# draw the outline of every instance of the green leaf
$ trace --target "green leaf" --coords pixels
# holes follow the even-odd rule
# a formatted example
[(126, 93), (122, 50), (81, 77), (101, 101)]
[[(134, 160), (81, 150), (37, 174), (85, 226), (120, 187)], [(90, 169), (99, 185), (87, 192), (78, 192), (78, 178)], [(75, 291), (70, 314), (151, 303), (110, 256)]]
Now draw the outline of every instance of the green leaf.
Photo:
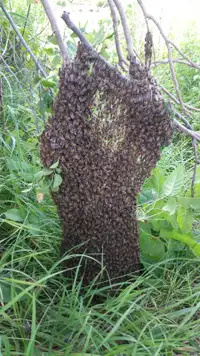
[(51, 175), (53, 172), (53, 170), (48, 168), (44, 167), (42, 171), (44, 176)]
[(172, 238), (183, 243), (188, 246), (188, 247), (192, 249), (192, 250), (196, 255), (200, 257), (200, 244), (195, 241), (191, 236), (185, 234), (181, 234), (173, 230), (172, 231), (163, 229), (160, 232), (160, 236), (167, 239), (170, 238)]
[(54, 48), (50, 47), (46, 48), (44, 50), (45, 53), (51, 56), (52, 55), (54, 55), (55, 51), (54, 53)]
[(10, 301), (11, 299), (11, 286), (7, 284), (6, 284), (1, 281), (0, 284), (0, 303), (6, 303)]
[(195, 75), (193, 78), (194, 82), (195, 81), (200, 79), (200, 76), (199, 75)]
[(45, 186), (43, 187), (39, 187), (36, 189), (36, 193), (50, 194), (49, 193), (49, 186)]
[[(195, 185), (196, 184), (200, 183), (200, 166), (199, 164), (196, 168)], [(193, 172), (192, 173), (193, 175)]]
[(169, 214), (169, 215), (173, 215), (175, 212), (177, 207), (177, 203), (175, 198), (173, 197), (169, 197), (168, 201), (167, 201), (166, 205), (163, 206), (162, 210), (170, 213)]
[(59, 160), (57, 161), (50, 166), (50, 169), (54, 169), (58, 167), (59, 163)]
[(4, 211), (4, 215), (5, 215), (7, 219), (20, 222), (23, 222), (24, 220), (23, 216), (21, 214), (20, 210), (15, 208), (11, 209), (10, 209), (5, 212)]
[(51, 35), (47, 37), (49, 42), (55, 45), (57, 45), (57, 40), (55, 35)]
[(54, 177), (53, 185), (53, 189), (57, 188), (61, 185), (62, 181), (62, 177), (58, 174), (55, 174)]
[(156, 191), (159, 195), (162, 190), (163, 185), (165, 180), (164, 175), (163, 175), (158, 167), (154, 168), (156, 169), (153, 169), (152, 175), (148, 180), (148, 186), (150, 186)]
[(192, 212), (184, 207), (185, 206), (180, 206), (177, 213), (177, 221), (179, 226), (181, 230), (185, 233), (191, 232), (192, 228), (193, 218)]
[(42, 79), (41, 82), (42, 85), (47, 88), (52, 88), (56, 86), (56, 83), (51, 80), (46, 79)]
[(163, 185), (162, 194), (164, 196), (173, 196), (178, 194), (181, 190), (184, 184), (184, 177), (185, 173), (184, 168), (182, 165), (179, 165), (166, 179)]
[(189, 208), (190, 207), (194, 209), (200, 209), (200, 198), (184, 197), (179, 197), (178, 200), (179, 203), (186, 208)]
[(141, 250), (144, 255), (147, 255), (155, 260), (161, 260), (165, 253), (165, 247), (163, 243), (159, 238), (155, 237), (155, 238), (151, 236), (151, 235), (144, 231), (142, 231), (140, 237), (140, 244)]

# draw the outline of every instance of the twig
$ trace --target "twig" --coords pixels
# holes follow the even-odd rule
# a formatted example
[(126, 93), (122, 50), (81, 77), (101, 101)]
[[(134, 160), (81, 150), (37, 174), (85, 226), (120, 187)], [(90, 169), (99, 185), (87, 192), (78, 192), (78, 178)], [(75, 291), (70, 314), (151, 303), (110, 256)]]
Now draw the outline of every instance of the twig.
[(197, 141), (200, 142), (200, 135), (196, 132), (189, 129), (184, 126), (178, 121), (174, 118), (173, 121), (175, 127), (179, 130), (187, 135), (191, 136), (193, 138)]
[(60, 49), (61, 55), (63, 59), (64, 65), (68, 63), (69, 63), (69, 58), (67, 50), (62, 38), (60, 31), (58, 26), (54, 15), (52, 11), (51, 6), (48, 0), (41, 0), (43, 6), (46, 14), (48, 18), (52, 28), (53, 32), (54, 33), (56, 37), (57, 43)]
[(118, 59), (119, 64), (124, 70), (123, 65), (123, 63), (127, 64), (123, 57), (123, 56), (120, 44), (118, 29), (117, 19), (117, 15), (115, 10), (115, 6), (114, 5), (113, 0), (108, 0), (108, 2), (110, 9), (113, 25), (114, 35), (115, 39), (115, 43)]
[(172, 105), (171, 104), (171, 108), (175, 116), (182, 120), (185, 124), (188, 129), (193, 131), (193, 129), (191, 125), (187, 119), (181, 114), (174, 109)]
[(9, 26), (9, 34), (6, 34), (6, 43), (3, 51), (1, 55), (4, 56), (7, 50), (9, 39), (10, 32), (11, 30)]
[(137, 56), (140, 61), (141, 61), (141, 59), (139, 55), (135, 49), (133, 45), (133, 44), (130, 32), (126, 15), (123, 7), (120, 1), (121, 0), (113, 0), (118, 10), (120, 17), (123, 29), (126, 42), (127, 46), (127, 50), (131, 61), (135, 61), (135, 55)]
[(2, 9), (9, 22), (19, 38), (22, 44), (23, 44), (27, 51), (30, 55), (34, 62), (36, 66), (45, 78), (47, 76), (46, 72), (45, 72), (40, 63), (33, 53), (29, 46), (27, 44), (22, 36), (18, 30), (16, 26), (11, 17), (5, 8), (2, 2), (0, 2), (0, 6)]
[(193, 139), (192, 142), (193, 148), (195, 159), (195, 161), (193, 169), (192, 183), (191, 186), (191, 197), (194, 197), (195, 190), (194, 187), (196, 175), (197, 167), (198, 164), (200, 164), (200, 161), (198, 155), (197, 148), (197, 144), (195, 139)]
[[(61, 17), (64, 21), (68, 27), (70, 29), (74, 32), (83, 44), (94, 52), (98, 57), (99, 58), (111, 69), (115, 69), (110, 63), (106, 61), (106, 60), (102, 55), (98, 54), (86, 38), (80, 30), (72, 21), (69, 16), (71, 14), (68, 12), (64, 11)], [(127, 78), (122, 74), (120, 74), (121, 78)]]
[(2, 60), (2, 61), (11, 75), (15, 78), (16, 81), (20, 86), (22, 88), (21, 84), (19, 80), (15, 74), (4, 59), (3, 56), (0, 56), (0, 60)]
[(151, 20), (155, 24), (164, 40), (167, 48), (168, 53), (168, 57), (170, 68), (172, 78), (173, 82), (176, 92), (177, 97), (178, 97), (179, 104), (180, 106), (184, 113), (185, 111), (184, 103), (183, 103), (180, 91), (179, 84), (177, 80), (174, 68), (172, 54), (172, 50), (170, 44), (170, 42), (166, 36), (162, 28), (158, 22), (152, 15), (148, 14), (146, 10), (142, 1), (143, 0), (137, 0), (140, 7), (141, 7), (144, 17)]
[[(189, 63), (188, 61), (184, 61), (180, 59), (173, 59), (173, 63), (176, 63), (186, 65), (193, 68), (198, 68), (195, 66), (199, 64), (194, 65), (193, 63)], [(151, 64), (151, 67), (157, 67), (159, 65), (165, 64), (169, 64), (169, 60), (167, 59), (163, 60), (160, 60), (156, 61)]]
[[(179, 103), (178, 99), (165, 88), (159, 84), (159, 85), (163, 92), (169, 96), (175, 103), (179, 105)], [(193, 111), (200, 112), (200, 109), (196, 108), (185, 103), (184, 104), (185, 108), (186, 108), (191, 111)]]
[[(194, 155), (194, 159), (193, 173), (191, 187), (191, 197), (194, 197), (194, 187), (196, 175), (197, 165), (200, 164), (200, 161), (198, 157), (197, 144), (196, 138), (192, 137), (192, 143)], [(188, 129), (192, 131), (194, 130), (186, 118), (181, 114), (175, 110), (173, 109), (175, 108), (171, 107), (175, 115), (176, 116), (184, 122), (187, 128)]]
[(83, 44), (85, 44), (85, 46), (93, 50), (93, 48), (92, 46), (80, 30), (72, 21), (69, 16), (71, 14), (68, 12), (64, 11), (61, 17), (64, 21), (68, 27), (70, 29), (74, 32)]
[(189, 62), (191, 66), (199, 70), (200, 70), (200, 65), (194, 62), (181, 51), (170, 39), (169, 42), (176, 50), (183, 58)]
[(22, 34), (22, 38), (24, 35), (27, 24), (28, 20), (30, 14), (31, 4), (29, 4), (28, 8), (25, 22)]
[(4, 134), (6, 126), (5, 119), (4, 111), (3, 102), (3, 93), (2, 84), (2, 80), (0, 77), (0, 109), (2, 121), (2, 131)]

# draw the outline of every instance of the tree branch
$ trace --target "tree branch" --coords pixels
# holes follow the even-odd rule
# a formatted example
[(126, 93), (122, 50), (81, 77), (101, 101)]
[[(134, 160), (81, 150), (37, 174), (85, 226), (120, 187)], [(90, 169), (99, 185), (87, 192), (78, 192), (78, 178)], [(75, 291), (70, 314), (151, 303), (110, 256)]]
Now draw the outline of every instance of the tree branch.
[(72, 21), (70, 18), (70, 13), (65, 11), (64, 11), (61, 17), (64, 21), (69, 29), (71, 29), (77, 36), (84, 45), (85, 43), (85, 46), (91, 49), (93, 49), (92, 45), (89, 42), (80, 30)]
[(200, 70), (200, 65), (194, 62), (181, 51), (170, 39), (169, 42), (176, 50), (183, 58), (189, 62), (190, 66), (195, 68), (199, 70)]
[(121, 49), (119, 37), (118, 28), (117, 19), (117, 15), (115, 10), (115, 6), (114, 5), (113, 0), (108, 0), (108, 2), (110, 9), (113, 25), (114, 34), (115, 38), (115, 44), (118, 58), (119, 64), (122, 68), (123, 70), (123, 63), (127, 64), (123, 57), (123, 55)]
[(130, 32), (126, 15), (123, 7), (120, 1), (121, 0), (113, 0), (117, 9), (119, 13), (123, 29), (126, 42), (127, 46), (127, 50), (130, 58), (130, 60), (135, 60), (135, 55), (137, 56), (140, 61), (141, 61), (141, 59), (139, 55), (136, 51), (133, 45), (133, 44)]
[(172, 78), (173, 82), (176, 92), (177, 97), (178, 97), (179, 104), (180, 106), (184, 113), (185, 111), (184, 103), (183, 103), (180, 91), (179, 84), (177, 80), (174, 68), (172, 54), (172, 50), (170, 44), (170, 42), (166, 36), (162, 28), (158, 22), (152, 15), (148, 14), (146, 10), (142, 1), (143, 0), (137, 0), (140, 7), (141, 7), (144, 17), (151, 20), (155, 24), (164, 40), (167, 48), (168, 53), (168, 57), (170, 68)]
[[(163, 92), (169, 96), (175, 103), (179, 105), (179, 103), (178, 99), (165, 88), (159, 84), (159, 85)], [(186, 108), (191, 111), (193, 111), (200, 112), (200, 109), (196, 108), (185, 103), (184, 104), (185, 108)]]
[(2, 9), (9, 22), (19, 38), (21, 42), (26, 49), (27, 51), (30, 55), (34, 62), (36, 66), (45, 78), (47, 76), (46, 72), (45, 72), (40, 63), (33, 53), (29, 46), (26, 43), (24, 39), (18, 30), (16, 26), (11, 17), (5, 8), (2, 2), (0, 2), (0, 6)]
[(41, 0), (43, 6), (46, 14), (48, 18), (52, 28), (52, 30), (55, 35), (57, 42), (58, 45), (60, 49), (61, 55), (63, 59), (64, 65), (68, 63), (69, 63), (69, 58), (67, 50), (62, 38), (60, 31), (53, 13), (51, 7), (51, 6), (48, 0)]
[(180, 131), (186, 134), (187, 135), (191, 136), (193, 138), (197, 141), (200, 142), (200, 135), (196, 132), (189, 129), (184, 126), (178, 121), (174, 118), (173, 121), (175, 127)]
[[(101, 60), (111, 69), (114, 69), (114, 67), (108, 62), (106, 60), (103, 56), (98, 54), (86, 38), (80, 30), (72, 21), (70, 18), (70, 13), (65, 11), (64, 11), (61, 17), (64, 21), (69, 29), (71, 29), (77, 36), (84, 45), (96, 53)], [(122, 74), (120, 74), (122, 78), (127, 78)]]
[[(173, 63), (176, 63), (186, 65), (193, 68), (197, 68), (198, 64), (189, 63), (188, 61), (183, 61), (180, 59), (173, 59)], [(157, 67), (159, 65), (165, 64), (169, 64), (169, 60), (167, 59), (163, 60), (160, 60), (156, 61), (151, 64), (151, 67)]]

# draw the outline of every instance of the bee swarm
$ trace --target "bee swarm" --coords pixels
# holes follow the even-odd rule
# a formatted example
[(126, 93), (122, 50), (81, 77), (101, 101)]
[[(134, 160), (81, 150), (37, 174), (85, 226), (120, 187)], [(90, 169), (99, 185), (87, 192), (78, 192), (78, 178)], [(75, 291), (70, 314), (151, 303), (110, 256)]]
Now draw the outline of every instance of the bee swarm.
[[(80, 43), (75, 59), (61, 70), (60, 77), (59, 93), (55, 102), (52, 117), (49, 121), (41, 138), (41, 158), (44, 165), (48, 167), (59, 159), (63, 181), (57, 193), (52, 193), (63, 226), (63, 239), (61, 247), (62, 252), (72, 249), (71, 254), (87, 254), (92, 258), (83, 258), (81, 263), (80, 274), (85, 284), (89, 283), (101, 270), (101, 261), (105, 269), (105, 277), (116, 278), (139, 269), (139, 236), (136, 215), (136, 197), (146, 177), (150, 175), (152, 169), (160, 157), (160, 147), (169, 144), (172, 132), (169, 115), (155, 81), (146, 68), (134, 63), (130, 65), (129, 78), (124, 77), (117, 69), (109, 67), (99, 56), (96, 52)], [(79, 258), (66, 259), (66, 266), (70, 268), (78, 265)]]

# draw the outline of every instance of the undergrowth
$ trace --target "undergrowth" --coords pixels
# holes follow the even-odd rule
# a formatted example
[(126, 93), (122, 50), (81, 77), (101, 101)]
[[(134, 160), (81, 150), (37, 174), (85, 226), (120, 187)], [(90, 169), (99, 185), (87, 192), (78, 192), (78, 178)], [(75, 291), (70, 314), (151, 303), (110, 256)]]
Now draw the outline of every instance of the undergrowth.
[[(150, 178), (146, 180), (138, 199), (138, 219), (140, 226), (141, 259), (144, 269), (139, 276), (127, 276), (126, 283), (102, 286), (94, 281), (89, 287), (83, 288), (77, 277), (73, 282), (64, 278), (62, 272), (62, 260), (72, 258), (72, 252), (68, 252), (66, 256), (60, 257), (61, 229), (55, 206), (50, 197), (48, 181), (41, 174), (42, 168), (39, 156), (39, 137), (51, 105), (51, 98), (48, 87), (50, 82), (41, 87), (34, 71), (22, 56), (26, 65), (24, 74), (20, 72), (21, 86), (7, 71), (4, 75), (4, 106), (6, 122), (5, 132), (0, 135), (0, 150), (0, 257), (0, 355), (51, 356), (55, 355), (116, 356), (127, 355), (132, 356), (159, 355), (164, 356), (185, 355), (200, 355), (200, 324), (199, 319), (200, 301), (199, 252), (200, 190), (200, 172), (198, 168), (195, 184), (195, 196), (191, 199), (191, 180), (194, 162), (190, 139), (176, 134), (171, 145), (163, 150), (162, 157)], [(166, 70), (158, 69), (157, 76), (170, 88), (171, 84), (166, 74)], [(195, 82), (195, 93), (197, 93), (199, 78), (193, 69), (191, 81), (187, 76), (188, 83)], [(185, 101), (194, 104), (187, 85), (183, 91)], [(186, 77), (189, 69), (184, 68), (179, 74)], [(37, 54), (42, 52), (41, 48), (35, 48)], [(190, 42), (184, 45), (189, 48), (193, 47)], [(54, 60), (57, 55), (56, 51), (52, 50)], [(75, 273), (78, 278), (79, 265)], [(196, 119), (195, 123), (197, 130), (199, 125)]]
[[(196, 355), (200, 352), (198, 336), (200, 332), (199, 314), (200, 298), (199, 260), (192, 255), (186, 246), (171, 240), (171, 246), (164, 240), (157, 238), (151, 241), (161, 242), (165, 248), (159, 256), (159, 247), (154, 245), (154, 255), (151, 250), (146, 256), (147, 243), (142, 251), (142, 258), (146, 268), (139, 277), (129, 276), (126, 283), (104, 287), (95, 283), (84, 289), (76, 279), (72, 284), (62, 276), (62, 261), (59, 250), (61, 235), (60, 226), (55, 207), (47, 190), (40, 193), (36, 176), (41, 170), (38, 137), (33, 116), (23, 105), (23, 97), (18, 96), (7, 109), (7, 127), (1, 141), (1, 175), (0, 179), (1, 221), (1, 259), (0, 263), (1, 337), (0, 349), (3, 355), (78, 355)], [(174, 144), (163, 151), (162, 158), (156, 169), (164, 176), (169, 176), (181, 163), (189, 173), (191, 170), (191, 160), (188, 150), (188, 142), (183, 140), (181, 144)], [(151, 185), (154, 174), (145, 184), (140, 196), (139, 210), (149, 214), (158, 198)], [(187, 175), (185, 175), (183, 184), (182, 189), (187, 185)], [(69, 252), (63, 259), (73, 257)], [(151, 190), (151, 196), (149, 201), (149, 190)], [(9, 94), (6, 99), (10, 102)], [(146, 194), (148, 199), (144, 200)]]

